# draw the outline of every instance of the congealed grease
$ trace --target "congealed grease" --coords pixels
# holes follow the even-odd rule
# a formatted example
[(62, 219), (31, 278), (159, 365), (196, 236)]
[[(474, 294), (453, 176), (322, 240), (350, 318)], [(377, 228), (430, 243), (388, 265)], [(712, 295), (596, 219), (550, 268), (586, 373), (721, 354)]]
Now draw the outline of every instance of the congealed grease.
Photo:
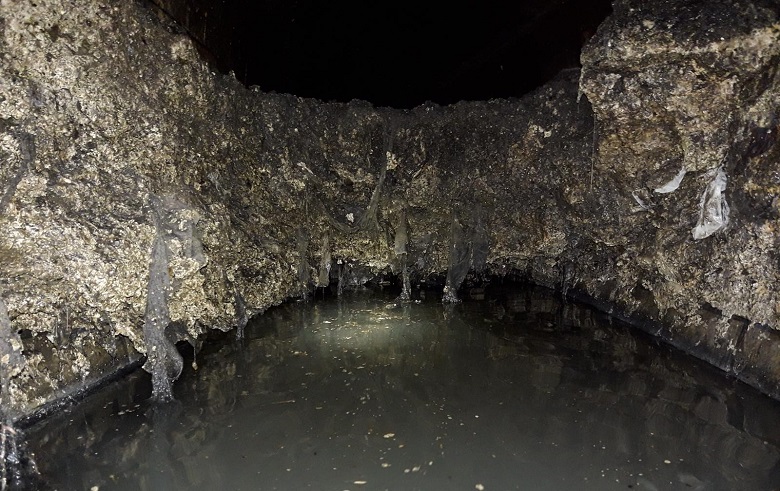
[(8, 417), (3, 408), (7, 408), (10, 403), (9, 393), (11, 379), (21, 371), (24, 364), (24, 359), (22, 356), (22, 344), (17, 332), (14, 332), (4, 299), (0, 298), (0, 416), (4, 417)]
[(401, 209), (399, 222), (397, 226), (394, 242), (394, 252), (398, 260), (402, 278), (402, 291), (398, 299), (402, 302), (409, 302), (411, 299), (411, 285), (408, 267), (408, 253), (407, 249), (408, 237), (408, 228), (406, 206)]
[(300, 298), (305, 300), (309, 292), (310, 270), (308, 259), (309, 235), (303, 227), (300, 227), (297, 232), (296, 237), (296, 242), (299, 259), (297, 273), (297, 277), (300, 290)]
[(153, 399), (162, 402), (173, 401), (172, 383), (180, 376), (183, 365), (183, 359), (173, 343), (166, 338), (165, 330), (170, 322), (168, 304), (168, 293), (170, 289), (170, 278), (168, 268), (168, 252), (164, 239), (158, 235), (155, 239), (152, 247), (145, 317), (143, 330), (147, 353), (147, 360), (143, 367), (152, 375), (153, 388), (152, 393)]
[(457, 291), (471, 269), (477, 274), (484, 271), (490, 247), (484, 213), (482, 206), (476, 206), (466, 218), (466, 222), (459, 215), (453, 214), (451, 228), (451, 236), (449, 248), (449, 261), (445, 287), (442, 299), (444, 303), (458, 303)]
[(457, 296), (457, 291), (464, 279), (469, 269), (469, 248), (464, 236), (464, 227), (457, 217), (453, 216), (451, 228), (451, 241), (449, 247), (449, 261), (445, 287), (443, 295), (443, 302), (448, 303), (456, 303), (460, 301)]
[(14, 375), (13, 370), (22, 362), (20, 353), (14, 349), (13, 332), (5, 303), (0, 297), (0, 490), (4, 491), (12, 484), (18, 473), (19, 467), (19, 454), (17, 442), (17, 434), (5, 410), (8, 403), (8, 395), (10, 379)]

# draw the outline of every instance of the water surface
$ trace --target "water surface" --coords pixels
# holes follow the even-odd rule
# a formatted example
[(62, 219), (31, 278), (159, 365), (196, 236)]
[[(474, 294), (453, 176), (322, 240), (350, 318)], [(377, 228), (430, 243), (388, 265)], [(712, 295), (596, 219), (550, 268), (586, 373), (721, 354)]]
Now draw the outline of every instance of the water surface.
[(489, 290), (487, 298), (444, 307), (436, 297), (410, 304), (393, 304), (390, 294), (361, 291), (324, 301), (291, 303), (270, 310), (249, 323), (244, 340), (234, 341), (234, 332), (207, 345), (173, 388), (177, 401), (160, 407), (146, 401), (151, 391), (149, 377), (140, 372), (81, 404), (32, 428), (26, 435), (44, 477), (54, 489), (179, 490), (207, 489), (254, 490), (513, 490), (623, 490), (627, 489), (766, 490), (780, 488), (780, 405), (748, 387), (589, 308), (564, 302), (546, 289), (513, 289)]

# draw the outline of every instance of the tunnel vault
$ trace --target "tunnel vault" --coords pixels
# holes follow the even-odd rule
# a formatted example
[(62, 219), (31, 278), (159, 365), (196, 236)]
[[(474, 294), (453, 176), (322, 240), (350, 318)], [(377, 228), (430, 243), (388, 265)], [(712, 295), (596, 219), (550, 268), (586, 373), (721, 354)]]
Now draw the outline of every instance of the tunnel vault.
[(0, 348), (2, 417), (18, 420), (73, 395), (149, 355), (146, 368), (171, 381), (178, 371), (175, 355), (159, 355), (180, 339), (194, 341), (208, 329), (242, 328), (249, 316), (325, 283), (333, 274), (358, 282), (378, 273), (408, 271), (412, 280), (449, 272), (453, 293), (464, 270), (481, 270), (493, 275), (516, 274), (541, 285), (564, 289), (640, 326), (770, 394), (780, 398), (778, 217), (780, 213), (777, 132), (779, 38), (777, 10), (764, 1), (656, 3), (620, 0), (582, 52), (582, 69), (569, 69), (522, 99), (421, 106), (411, 110), (377, 109), (366, 103), (328, 103), (245, 88), (235, 78), (212, 73), (187, 37), (167, 30), (156, 16), (136, 2), (70, 2), (66, 0), (10, 1), (0, 6), (0, 228)]

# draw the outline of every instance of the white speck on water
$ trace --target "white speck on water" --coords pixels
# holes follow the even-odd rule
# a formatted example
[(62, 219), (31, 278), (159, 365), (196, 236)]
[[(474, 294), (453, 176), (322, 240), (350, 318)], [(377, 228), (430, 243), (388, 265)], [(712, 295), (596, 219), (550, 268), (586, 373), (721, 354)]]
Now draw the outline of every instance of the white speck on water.
[(353, 484), (359, 485), (363, 485), (367, 484), (367, 481), (363, 480), (358, 480), (353, 482), (355, 483)]
[(386, 434), (382, 436), (386, 439), (392, 438), (396, 435), (393, 433), (386, 433)]
[(664, 462), (666, 464), (671, 464), (671, 461), (667, 459), (665, 459)]
[(475, 485), (475, 489), (477, 489), (479, 491), (483, 491), (485, 489), (484, 485), (483, 485), (480, 483)]

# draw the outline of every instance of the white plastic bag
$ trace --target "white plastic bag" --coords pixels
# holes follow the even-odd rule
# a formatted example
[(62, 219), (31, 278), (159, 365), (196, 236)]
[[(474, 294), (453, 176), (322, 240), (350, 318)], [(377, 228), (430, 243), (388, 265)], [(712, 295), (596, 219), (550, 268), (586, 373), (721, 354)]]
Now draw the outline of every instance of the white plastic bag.
[(708, 237), (728, 225), (730, 209), (726, 201), (724, 193), (726, 188), (727, 178), (721, 166), (716, 172), (713, 179), (709, 184), (703, 193), (700, 202), (700, 211), (698, 223), (692, 231), (693, 237), (696, 241)]

